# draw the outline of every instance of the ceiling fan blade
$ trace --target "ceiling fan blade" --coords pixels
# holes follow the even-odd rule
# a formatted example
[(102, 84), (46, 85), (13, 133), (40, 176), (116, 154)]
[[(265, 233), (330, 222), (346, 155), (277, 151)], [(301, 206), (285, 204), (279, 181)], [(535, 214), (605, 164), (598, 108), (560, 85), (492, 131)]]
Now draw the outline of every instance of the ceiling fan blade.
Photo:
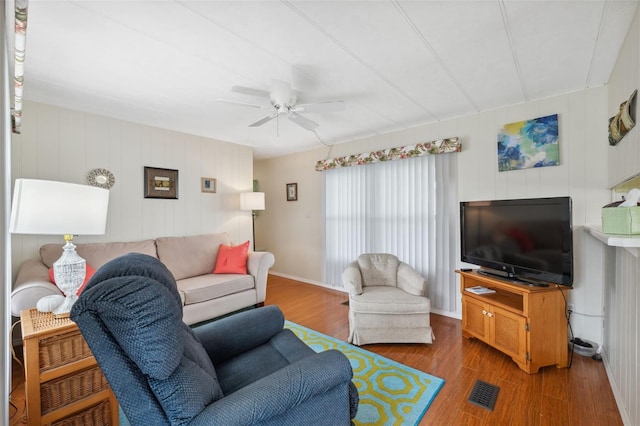
[(249, 127), (257, 127), (262, 125), (272, 120), (278, 116), (278, 113), (276, 112), (265, 117), (249, 125)]
[(311, 120), (298, 114), (294, 111), (290, 111), (288, 115), (288, 119), (293, 122), (306, 129), (311, 131), (318, 127), (318, 124)]
[(271, 94), (267, 91), (242, 86), (234, 85), (231, 89), (232, 92), (248, 95), (252, 96), (269, 98)]
[(216, 99), (216, 101), (230, 104), (244, 106), (261, 109), (270, 109), (273, 107), (270, 105), (264, 105), (254, 104), (222, 99)]
[(345, 110), (345, 101), (330, 101), (328, 102), (323, 102), (307, 104), (302, 104), (296, 105), (293, 109), (294, 112), (321, 113), (342, 111)]

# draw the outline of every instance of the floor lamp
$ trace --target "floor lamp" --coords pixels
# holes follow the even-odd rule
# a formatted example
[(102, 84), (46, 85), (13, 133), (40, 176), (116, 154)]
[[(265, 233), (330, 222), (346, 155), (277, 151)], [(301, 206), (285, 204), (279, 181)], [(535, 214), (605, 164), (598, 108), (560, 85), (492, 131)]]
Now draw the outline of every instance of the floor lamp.
[(19, 234), (63, 235), (66, 243), (63, 247), (62, 257), (53, 263), (53, 268), (56, 284), (65, 295), (64, 301), (53, 312), (56, 318), (68, 317), (73, 304), (77, 299), (77, 293), (84, 281), (86, 273), (86, 261), (77, 254), (73, 240), (74, 235), (96, 235), (105, 233), (109, 196), (109, 190), (92, 186), (45, 180), (27, 179), (16, 179), (14, 189), (9, 232)]
[(253, 251), (255, 251), (255, 221), (256, 211), (265, 210), (265, 194), (262, 192), (249, 192), (245, 193), (240, 193), (240, 209), (245, 211), (249, 210), (252, 211), (252, 220), (253, 242)]

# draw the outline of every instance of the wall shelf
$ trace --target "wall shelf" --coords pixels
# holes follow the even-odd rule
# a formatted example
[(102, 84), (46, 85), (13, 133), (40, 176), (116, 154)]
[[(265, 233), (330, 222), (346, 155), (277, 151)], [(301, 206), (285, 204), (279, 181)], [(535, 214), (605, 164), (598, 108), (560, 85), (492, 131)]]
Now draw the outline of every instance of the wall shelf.
[(640, 245), (640, 235), (605, 234), (600, 226), (588, 225), (583, 228), (595, 238), (609, 246), (616, 247), (622, 247), (624, 248), (635, 257), (638, 257)]

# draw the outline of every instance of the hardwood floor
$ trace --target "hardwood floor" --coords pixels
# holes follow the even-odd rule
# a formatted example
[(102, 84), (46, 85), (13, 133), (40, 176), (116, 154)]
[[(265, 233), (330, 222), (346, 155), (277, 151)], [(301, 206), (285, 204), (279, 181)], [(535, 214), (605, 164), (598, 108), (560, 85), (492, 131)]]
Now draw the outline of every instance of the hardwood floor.
[[(544, 367), (539, 374), (529, 375), (520, 370), (507, 356), (476, 340), (462, 338), (460, 321), (432, 313), (431, 320), (436, 339), (432, 345), (414, 344), (389, 344), (367, 345), (363, 348), (446, 380), (420, 424), (439, 425), (599, 425), (623, 425), (602, 363), (575, 354), (571, 368)], [(269, 279), (266, 304), (279, 306), (289, 320), (345, 341), (348, 336), (348, 306), (343, 304), (349, 297), (344, 293), (271, 275)], [(466, 401), (477, 379), (501, 387), (494, 410), (489, 411)], [(13, 381), (15, 388), (10, 399), (18, 409), (10, 408), (10, 426), (24, 424), (24, 381), (20, 366), (14, 362)]]
[[(576, 354), (570, 368), (545, 367), (537, 374), (530, 375), (520, 370), (510, 358), (481, 342), (462, 338), (460, 320), (433, 314), (431, 320), (436, 339), (433, 344), (387, 344), (365, 345), (363, 348), (417, 369), (445, 379), (445, 383), (420, 424), (447, 425), (622, 425), (622, 421), (602, 363)], [(269, 279), (266, 304), (279, 306), (289, 320), (342, 340), (348, 338), (348, 306), (341, 304), (348, 300), (348, 294), (271, 275)], [(500, 387), (494, 411), (489, 411), (466, 401), (477, 379)]]

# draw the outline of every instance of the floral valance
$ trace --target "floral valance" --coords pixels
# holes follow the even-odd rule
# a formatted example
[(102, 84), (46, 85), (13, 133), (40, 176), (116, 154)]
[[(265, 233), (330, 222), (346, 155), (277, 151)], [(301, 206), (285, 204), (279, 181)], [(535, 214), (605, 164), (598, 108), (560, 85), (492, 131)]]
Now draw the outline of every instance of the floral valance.
[(386, 161), (404, 159), (436, 154), (459, 152), (461, 151), (461, 145), (457, 137), (454, 137), (406, 146), (347, 156), (317, 161), (315, 168), (316, 171), (324, 171), (337, 168), (350, 166), (370, 164)]
[(28, 0), (15, 0), (15, 24), (14, 57), (15, 64), (14, 71), (14, 95), (12, 117), (12, 127), (13, 132), (19, 134), (21, 126), (22, 114), (23, 91), (24, 75), (24, 67), (26, 40), (26, 36), (28, 9)]

